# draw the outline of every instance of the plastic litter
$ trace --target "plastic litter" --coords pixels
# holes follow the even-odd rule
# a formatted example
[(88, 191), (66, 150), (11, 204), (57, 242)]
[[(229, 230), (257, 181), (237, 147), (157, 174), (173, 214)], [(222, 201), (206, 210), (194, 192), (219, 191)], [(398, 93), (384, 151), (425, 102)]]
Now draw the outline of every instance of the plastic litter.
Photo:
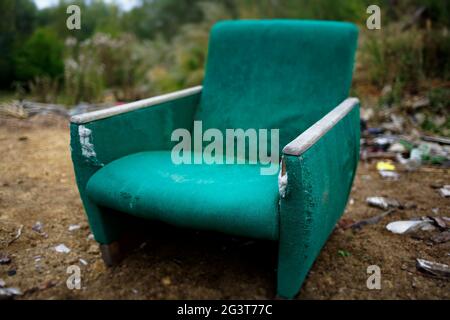
[(431, 238), (430, 240), (435, 243), (437, 244), (444, 243), (450, 241), (450, 231), (444, 231), (432, 237)]
[(380, 176), (385, 179), (392, 180), (398, 180), (400, 176), (397, 172), (391, 171), (387, 171), (381, 170), (383, 171), (379, 171)]
[(378, 161), (376, 167), (378, 171), (393, 171), (397, 168), (395, 166), (392, 162)]
[(11, 258), (6, 254), (0, 253), (0, 265), (5, 265), (10, 263), (11, 262)]
[(439, 189), (439, 192), (441, 196), (447, 198), (445, 197), (450, 197), (450, 185), (447, 185), (443, 186), (443, 187)]
[(400, 203), (396, 200), (383, 197), (368, 197), (366, 200), (367, 204), (374, 207), (380, 208), (385, 210), (389, 208), (395, 208), (400, 207)]
[(60, 253), (69, 253), (71, 251), (67, 246), (63, 244), (59, 244), (59, 245), (55, 247), (55, 250)]
[(430, 261), (422, 259), (416, 259), (416, 266), (418, 270), (424, 271), (438, 277), (446, 278), (450, 277), (450, 268), (448, 265)]
[(420, 230), (425, 231), (431, 231), (435, 229), (435, 228), (432, 224), (432, 220), (404, 220), (402, 221), (397, 221), (389, 223), (386, 227), (386, 229), (394, 233), (399, 234), (404, 234)]
[(68, 230), (71, 232), (77, 230), (81, 228), (80, 225), (76, 224), (73, 224), (69, 226)]
[(14, 298), (15, 296), (22, 295), (22, 293), (20, 289), (11, 287), (12, 288), (0, 288), (0, 300), (5, 300)]

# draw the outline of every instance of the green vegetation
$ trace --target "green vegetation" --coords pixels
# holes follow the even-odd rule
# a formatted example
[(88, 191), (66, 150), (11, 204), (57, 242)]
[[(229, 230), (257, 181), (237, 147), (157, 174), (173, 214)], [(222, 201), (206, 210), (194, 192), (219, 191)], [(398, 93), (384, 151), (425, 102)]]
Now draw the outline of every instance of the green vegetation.
[[(56, 100), (70, 105), (82, 101), (93, 102), (121, 100), (128, 101), (201, 83), (206, 55), (209, 29), (216, 21), (226, 19), (270, 18), (323, 19), (352, 21), (360, 26), (361, 36), (353, 91), (363, 98), (371, 95), (380, 97), (380, 105), (401, 108), (410, 97), (420, 96), (429, 98), (429, 111), (448, 118), (449, 106), (450, 68), (450, 2), (438, 0), (402, 0), (398, 1), (380, 0), (314, 0), (142, 0), (139, 6), (128, 12), (121, 11), (116, 5), (97, 0), (63, 0), (55, 7), (38, 11), (31, 0), (1, 0), (0, 8), (0, 91), (18, 90), (33, 95), (35, 99), (46, 101)], [(365, 26), (367, 5), (377, 3), (382, 9), (382, 30), (368, 30)], [(82, 29), (71, 31), (66, 28), (66, 9), (69, 4), (80, 5), (82, 14)], [(424, 125), (430, 127), (427, 120)]]

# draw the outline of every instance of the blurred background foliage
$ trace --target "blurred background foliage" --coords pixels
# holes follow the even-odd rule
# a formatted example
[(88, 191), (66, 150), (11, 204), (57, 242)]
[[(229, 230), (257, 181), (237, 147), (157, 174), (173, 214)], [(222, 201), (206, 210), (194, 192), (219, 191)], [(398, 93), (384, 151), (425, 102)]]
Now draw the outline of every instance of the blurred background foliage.
[[(365, 105), (376, 109), (394, 108), (408, 112), (414, 111), (421, 102), (427, 105), (420, 124), (432, 131), (440, 126), (448, 129), (450, 125), (448, 119), (450, 95), (450, 1), (436, 0), (257, 0), (143, 0), (132, 10), (124, 12), (116, 5), (97, 0), (61, 1), (54, 7), (38, 10), (32, 0), (0, 0), (0, 89), (3, 93), (30, 96), (37, 100), (73, 105), (82, 101), (91, 103), (129, 101), (200, 84), (203, 77), (209, 30), (216, 21), (227, 19), (289, 18), (296, 19), (319, 19), (351, 21), (359, 25), (361, 32), (354, 84), (352, 93), (362, 98)], [(66, 9), (69, 4), (80, 5), (82, 15), (82, 29), (71, 31), (66, 28)], [(370, 30), (366, 29), (367, 7), (371, 4), (378, 4), (382, 10), (382, 30)], [(432, 118), (437, 116), (442, 120), (435, 126)]]

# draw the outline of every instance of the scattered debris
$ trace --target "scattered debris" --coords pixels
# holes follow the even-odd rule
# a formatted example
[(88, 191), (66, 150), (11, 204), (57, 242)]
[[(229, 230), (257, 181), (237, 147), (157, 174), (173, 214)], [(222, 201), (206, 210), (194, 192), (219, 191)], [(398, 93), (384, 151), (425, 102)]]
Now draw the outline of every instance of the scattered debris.
[(398, 180), (400, 176), (397, 172), (391, 171), (387, 171), (381, 170), (383, 171), (379, 171), (380, 176), (385, 179), (392, 180)]
[(43, 231), (43, 223), (39, 221), (38, 220), (32, 228), (32, 230), (38, 233), (42, 233)]
[(55, 280), (50, 280), (38, 285), (40, 286), (35, 286), (26, 290), (25, 293), (25, 294), (29, 294), (36, 293), (34, 292), (45, 290), (54, 287), (58, 284)]
[(77, 230), (81, 228), (81, 226), (77, 224), (73, 224), (69, 226), (68, 230), (71, 232)]
[(385, 210), (389, 208), (397, 208), (401, 206), (399, 202), (397, 200), (383, 197), (367, 197), (366, 202), (371, 206), (383, 209)]
[(14, 276), (15, 276), (17, 272), (15, 269), (10, 269), (10, 271), (9, 269), (7, 273), (9, 277)]
[(22, 233), (23, 225), (21, 225), (18, 229), (18, 230), (15, 237), (11, 240), (9, 241), (8, 246), (10, 245), (18, 239), (19, 239)]
[(450, 224), (450, 218), (444, 217), (436, 217), (428, 216), (428, 218), (432, 220), (437, 227), (444, 230), (448, 228)]
[(88, 265), (88, 262), (85, 260), (81, 258), (79, 260), (81, 264), (86, 265), (84, 266)]
[(415, 220), (397, 221), (389, 223), (386, 227), (386, 229), (394, 233), (399, 234), (404, 234), (420, 230), (425, 231), (431, 231), (435, 229), (431, 222), (433, 221), (426, 219), (428, 220)]
[(378, 215), (374, 216), (373, 217), (361, 220), (350, 225), (349, 227), (355, 230), (358, 229), (362, 228), (363, 226), (375, 224), (381, 221), (385, 216), (389, 215), (395, 211), (394, 209), (390, 209), (390, 210), (384, 212)]
[(0, 288), (4, 288), (6, 285), (5, 281), (2, 279), (0, 279)]
[(397, 172), (393, 171), (395, 170), (395, 165), (391, 162), (393, 161), (378, 161), (377, 164), (377, 168), (378, 172), (382, 178), (390, 180), (398, 180), (400, 176)]
[(62, 253), (69, 253), (71, 251), (67, 246), (63, 244), (60, 244), (54, 248), (57, 252)]
[(88, 249), (88, 251), (87, 252), (91, 254), (97, 254), (99, 251), (99, 246), (95, 244), (92, 244)]
[(418, 270), (424, 271), (438, 277), (446, 278), (450, 277), (450, 268), (448, 265), (434, 262), (422, 259), (416, 259), (416, 266)]
[(378, 171), (394, 171), (396, 169), (394, 164), (392, 162), (388, 161), (378, 161), (376, 167)]
[(447, 185), (443, 186), (443, 187), (439, 189), (439, 192), (442, 197), (450, 197), (450, 185)]
[(425, 141), (439, 143), (443, 144), (450, 145), (450, 140), (449, 138), (441, 137), (423, 136), (420, 138)]
[(6, 254), (2, 253), (0, 253), (0, 265), (5, 265), (10, 263), (11, 262), (11, 258)]
[(38, 220), (32, 228), (32, 230), (36, 232), (40, 235), (46, 238), (48, 238), (48, 234), (47, 233), (43, 231), (43, 226), (45, 225), (41, 222), (39, 221)]
[(449, 241), (450, 241), (450, 231), (444, 231), (430, 238), (430, 240), (434, 243), (438, 244), (445, 243)]
[(422, 158), (423, 154), (421, 150), (417, 148), (415, 148), (411, 150), (409, 158), (403, 158), (402, 154), (397, 154), (396, 158), (399, 163), (405, 166), (407, 170), (412, 171), (416, 170), (421, 166), (422, 162)]
[(15, 296), (22, 295), (22, 293), (20, 289), (11, 287), (12, 288), (0, 288), (0, 300), (4, 300), (13, 299)]
[(400, 143), (401, 142), (397, 142), (393, 144), (388, 148), (388, 152), (399, 153), (404, 153), (408, 151), (404, 144)]

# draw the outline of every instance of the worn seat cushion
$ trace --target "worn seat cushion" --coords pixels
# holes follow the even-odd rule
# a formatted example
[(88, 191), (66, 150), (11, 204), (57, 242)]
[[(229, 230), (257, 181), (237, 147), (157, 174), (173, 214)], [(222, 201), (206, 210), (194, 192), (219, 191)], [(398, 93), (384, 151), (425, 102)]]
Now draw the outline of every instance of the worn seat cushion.
[(172, 162), (170, 151), (151, 151), (133, 154), (111, 162), (94, 174), (88, 182), (86, 190), (92, 201), (101, 206), (107, 207), (138, 216), (162, 221), (179, 226), (218, 231), (230, 234), (274, 240), (278, 238), (278, 188), (276, 175), (260, 175), (260, 165), (241, 164), (223, 165), (189, 164), (176, 165)]

